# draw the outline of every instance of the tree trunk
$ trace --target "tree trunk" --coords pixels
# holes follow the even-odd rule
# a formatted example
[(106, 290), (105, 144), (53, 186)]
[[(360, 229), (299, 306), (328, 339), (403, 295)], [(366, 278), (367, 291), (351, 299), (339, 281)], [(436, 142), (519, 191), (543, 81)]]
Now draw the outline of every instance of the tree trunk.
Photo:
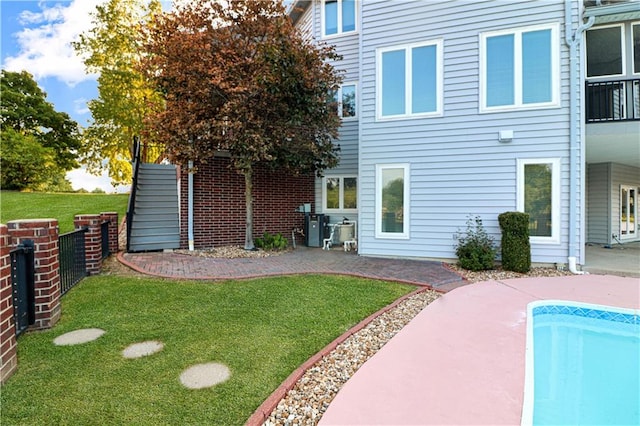
[(252, 166), (248, 166), (243, 172), (245, 179), (245, 193), (246, 215), (245, 242), (244, 250), (255, 250), (255, 247), (253, 237), (253, 206), (252, 189), (253, 185), (252, 180)]

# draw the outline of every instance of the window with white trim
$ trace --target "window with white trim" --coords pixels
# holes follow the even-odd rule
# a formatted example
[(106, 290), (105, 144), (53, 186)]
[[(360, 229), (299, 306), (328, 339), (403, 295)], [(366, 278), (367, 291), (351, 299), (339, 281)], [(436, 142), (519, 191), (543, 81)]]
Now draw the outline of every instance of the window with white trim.
[(631, 24), (632, 39), (633, 61), (633, 74), (640, 74), (640, 22)]
[(586, 32), (586, 45), (587, 77), (603, 77), (622, 76), (625, 72), (624, 28), (622, 24), (618, 25), (603, 26), (591, 29)]
[(357, 212), (357, 176), (328, 176), (323, 178), (323, 212), (340, 212), (353, 213)]
[(409, 187), (409, 164), (376, 164), (376, 238), (385, 238), (408, 239), (409, 235), (410, 192)]
[(377, 119), (383, 119), (434, 116), (442, 116), (442, 78), (443, 70), (442, 47), (442, 39), (400, 46), (381, 48), (376, 51)]
[(357, 9), (356, 0), (322, 0), (322, 37), (333, 36), (356, 31), (356, 19)]
[(356, 100), (357, 88), (355, 83), (345, 83), (334, 93), (334, 100), (337, 104), (337, 113), (341, 118), (346, 119), (355, 118), (357, 113), (357, 105)]
[(484, 33), (480, 33), (480, 112), (489, 112), (514, 109), (554, 107), (559, 105), (560, 82), (559, 77), (559, 32), (557, 24), (552, 24)]
[(555, 244), (560, 242), (560, 158), (550, 158), (548, 159), (517, 159), (517, 210), (529, 214), (529, 224), (530, 242), (535, 243), (551, 243)]

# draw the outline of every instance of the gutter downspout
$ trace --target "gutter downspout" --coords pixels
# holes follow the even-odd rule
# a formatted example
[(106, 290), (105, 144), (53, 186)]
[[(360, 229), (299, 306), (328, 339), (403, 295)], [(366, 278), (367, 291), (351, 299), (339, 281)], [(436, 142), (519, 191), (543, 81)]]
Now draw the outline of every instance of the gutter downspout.
[(570, 181), (569, 210), (569, 245), (568, 266), (571, 273), (578, 274), (584, 274), (584, 271), (578, 271), (576, 267), (576, 254), (577, 250), (575, 232), (576, 232), (577, 214), (577, 152), (579, 149), (577, 134), (577, 130), (580, 125), (580, 116), (577, 106), (578, 102), (577, 87), (579, 80), (577, 64), (577, 49), (582, 37), (582, 33), (593, 25), (595, 18), (590, 16), (588, 21), (578, 26), (574, 33), (572, 29), (572, 0), (565, 0), (565, 42), (570, 49), (570, 115), (569, 119), (570, 125)]
[(189, 251), (194, 251), (194, 236), (193, 203), (193, 161), (190, 160), (188, 163), (188, 221), (188, 247)]

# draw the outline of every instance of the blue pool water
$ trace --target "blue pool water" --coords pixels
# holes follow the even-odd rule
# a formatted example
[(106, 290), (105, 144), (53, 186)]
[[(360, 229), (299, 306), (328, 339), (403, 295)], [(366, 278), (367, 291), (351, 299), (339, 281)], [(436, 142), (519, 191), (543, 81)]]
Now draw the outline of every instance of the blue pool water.
[(533, 407), (523, 410), (523, 424), (528, 423), (524, 416), (529, 411), (531, 423), (538, 425), (555, 424), (640, 425), (640, 317), (637, 311), (591, 305), (555, 301), (545, 304), (538, 302), (530, 310), (532, 321), (532, 351), (528, 348), (528, 359), (533, 353), (533, 371), (527, 371), (527, 376), (533, 375), (533, 397), (525, 395), (525, 401), (531, 398)]

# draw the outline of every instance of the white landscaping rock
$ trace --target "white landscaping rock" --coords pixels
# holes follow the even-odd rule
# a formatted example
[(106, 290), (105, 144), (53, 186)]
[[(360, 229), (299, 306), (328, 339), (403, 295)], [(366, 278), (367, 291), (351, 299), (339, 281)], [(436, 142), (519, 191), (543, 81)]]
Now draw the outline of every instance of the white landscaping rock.
[(123, 350), (122, 354), (124, 358), (130, 359), (139, 358), (151, 355), (162, 350), (164, 346), (163, 343), (156, 341), (147, 341), (143, 342), (132, 344)]

